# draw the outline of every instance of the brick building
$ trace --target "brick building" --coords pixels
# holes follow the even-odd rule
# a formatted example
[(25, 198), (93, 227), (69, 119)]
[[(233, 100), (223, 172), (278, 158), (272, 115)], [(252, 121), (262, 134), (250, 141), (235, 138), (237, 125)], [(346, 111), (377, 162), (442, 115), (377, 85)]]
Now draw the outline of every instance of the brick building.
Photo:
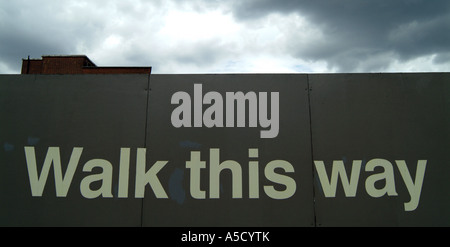
[(22, 59), (22, 65), (21, 74), (151, 74), (151, 67), (97, 67), (86, 55), (61, 55), (59, 56), (42, 56), (42, 59)]

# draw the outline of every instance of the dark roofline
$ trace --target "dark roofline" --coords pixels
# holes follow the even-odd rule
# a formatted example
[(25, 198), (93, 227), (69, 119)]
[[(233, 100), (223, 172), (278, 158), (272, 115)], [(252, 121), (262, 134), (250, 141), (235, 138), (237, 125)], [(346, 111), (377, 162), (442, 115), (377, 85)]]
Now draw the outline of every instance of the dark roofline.
[(33, 58), (22, 58), (23, 61), (29, 61), (27, 60), (34, 61), (40, 61), (43, 59)]
[(103, 66), (99, 67), (83, 66), (83, 69), (150, 69), (153, 67), (149, 66)]
[(102, 74), (106, 72), (106, 74), (151, 74), (152, 67), (143, 67), (139, 66), (131, 67), (118, 66), (96, 67), (83, 66), (82, 68), (84, 72), (90, 74), (90, 73), (95, 74)]
[(94, 65), (94, 67), (97, 66), (90, 58), (85, 55), (42, 55), (41, 58), (22, 58), (23, 61), (40, 61), (44, 59), (45, 58), (77, 58), (77, 57), (86, 59), (90, 63)]

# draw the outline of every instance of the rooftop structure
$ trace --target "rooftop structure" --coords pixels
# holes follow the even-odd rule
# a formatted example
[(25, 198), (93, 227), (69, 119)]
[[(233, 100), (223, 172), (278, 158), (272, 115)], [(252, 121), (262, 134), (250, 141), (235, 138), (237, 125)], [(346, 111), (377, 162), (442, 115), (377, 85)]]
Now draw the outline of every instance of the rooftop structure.
[(85, 55), (52, 55), (50, 56), (44, 56), (40, 59), (22, 59), (22, 67), (21, 74), (151, 74), (151, 67), (99, 67), (94, 63)]

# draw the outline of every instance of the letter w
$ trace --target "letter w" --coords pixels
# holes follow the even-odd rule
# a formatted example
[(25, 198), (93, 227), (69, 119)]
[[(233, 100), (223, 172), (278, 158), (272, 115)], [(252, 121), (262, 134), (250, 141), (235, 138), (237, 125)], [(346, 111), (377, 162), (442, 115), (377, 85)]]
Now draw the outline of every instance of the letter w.
[(319, 178), (325, 197), (335, 197), (336, 195), (337, 183), (338, 177), (341, 177), (342, 184), (346, 197), (355, 197), (359, 178), (362, 160), (353, 160), (350, 182), (347, 176), (343, 161), (337, 161), (333, 161), (333, 165), (331, 177), (331, 180), (329, 180), (326, 172), (324, 162), (322, 161), (314, 161), (314, 162)]
[(24, 146), (30, 185), (33, 197), (38, 197), (42, 196), (44, 187), (46, 183), (50, 168), (53, 163), (56, 192), (57, 197), (64, 197), (66, 196), (80, 158), (83, 148), (77, 147), (73, 148), (72, 154), (70, 158), (66, 172), (63, 178), (62, 174), (61, 163), (59, 147), (49, 147), (44, 162), (39, 178), (38, 174), (36, 162), (35, 148)]

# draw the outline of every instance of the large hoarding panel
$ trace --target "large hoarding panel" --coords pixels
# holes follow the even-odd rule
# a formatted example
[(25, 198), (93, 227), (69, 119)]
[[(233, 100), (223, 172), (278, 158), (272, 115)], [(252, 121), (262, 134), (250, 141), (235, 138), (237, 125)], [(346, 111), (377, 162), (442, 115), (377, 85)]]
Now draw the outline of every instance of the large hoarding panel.
[(409, 74), (329, 74), (303, 75), (299, 74), (183, 75), (108, 75), (40, 75), (0, 76), (0, 225), (17, 226), (324, 226), (448, 226), (450, 221), (448, 148), (450, 144), (450, 77), (448, 73), (413, 73)]
[(433, 73), (425, 74), (359, 74), (309, 75), (311, 95), (311, 113), (315, 184), (317, 226), (429, 226), (450, 225), (450, 199), (448, 189), (450, 185), (450, 167), (448, 151), (449, 146), (450, 110), (449, 98), (450, 92), (450, 78), (449, 74)]
[(312, 173), (308, 110), (307, 84), (306, 75), (152, 75), (150, 85), (148, 133), (147, 138), (147, 170), (152, 169), (159, 179), (145, 191), (143, 214), (143, 225), (150, 226), (314, 226), (312, 187)]
[[(129, 172), (130, 182), (135, 175), (134, 169), (136, 149), (144, 146), (146, 122), (148, 75), (54, 75), (48, 76), (0, 76), (0, 145), (0, 193), (2, 197), (0, 205), (0, 225), (16, 226), (139, 226), (141, 222), (141, 211), (142, 199), (136, 199), (132, 196), (119, 198), (118, 191), (123, 191), (124, 182), (119, 186), (119, 164), (122, 156), (124, 165), (128, 162), (126, 156), (129, 149)], [(134, 190), (129, 186), (130, 194)]]

